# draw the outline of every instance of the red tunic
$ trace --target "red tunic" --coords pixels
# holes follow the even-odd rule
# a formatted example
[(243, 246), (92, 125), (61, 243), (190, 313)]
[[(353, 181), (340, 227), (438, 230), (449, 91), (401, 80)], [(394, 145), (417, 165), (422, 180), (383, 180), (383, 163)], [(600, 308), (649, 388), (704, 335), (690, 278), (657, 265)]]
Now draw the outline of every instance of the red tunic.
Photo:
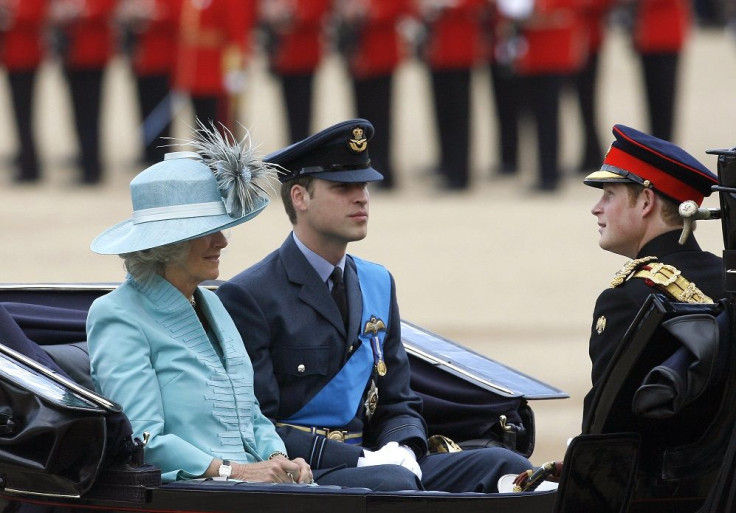
[(642, 53), (676, 53), (680, 51), (689, 33), (691, 20), (691, 13), (688, 0), (638, 0), (637, 4), (634, 31), (633, 35), (635, 48)]
[(169, 74), (174, 68), (180, 15), (182, 0), (154, 0), (153, 17), (140, 31), (136, 33), (137, 40), (132, 59), (133, 68), (136, 74), (141, 76)]
[(586, 60), (589, 49), (586, 28), (582, 15), (582, 0), (539, 0), (530, 19), (523, 23), (523, 34), (528, 47), (515, 65), (519, 75), (547, 74), (569, 74), (579, 69)]
[(255, 0), (183, 0), (180, 18), (180, 29), (175, 78), (175, 89), (199, 96), (217, 96), (225, 93), (224, 77), (227, 70), (224, 61), (227, 49), (237, 49), (243, 54), (248, 51), (251, 31), (255, 22), (256, 8)]
[(401, 18), (411, 13), (411, 0), (368, 0), (367, 17), (361, 22), (357, 47), (351, 56), (349, 62), (351, 74), (357, 78), (368, 78), (392, 73), (404, 57), (404, 48), (396, 25)]
[(29, 70), (38, 67), (42, 60), (44, 55), (42, 32), (46, 14), (47, 0), (16, 0), (5, 6), (11, 10), (11, 24), (6, 31), (0, 33), (0, 61), (8, 71), (16, 71)]
[(323, 38), (325, 17), (329, 11), (331, 0), (295, 0), (289, 21), (282, 26), (274, 28), (276, 37), (278, 41), (275, 52), (271, 57), (271, 65), (278, 74), (303, 74), (312, 72), (317, 68), (321, 61), (323, 53)]
[(449, 7), (441, 11), (440, 15), (434, 20), (426, 20), (429, 24), (429, 39), (426, 51), (426, 57), (430, 67), (435, 70), (468, 68), (473, 66), (483, 57), (482, 18), (487, 3), (483, 0), (459, 0), (454, 7)]
[[(72, 69), (96, 69), (105, 67), (114, 52), (114, 41), (112, 23), (116, 0), (83, 0), (81, 4), (82, 8), (77, 18), (67, 25), (65, 29), (68, 39), (68, 46), (65, 56), (66, 65)], [(64, 2), (66, 0), (51, 0)]]

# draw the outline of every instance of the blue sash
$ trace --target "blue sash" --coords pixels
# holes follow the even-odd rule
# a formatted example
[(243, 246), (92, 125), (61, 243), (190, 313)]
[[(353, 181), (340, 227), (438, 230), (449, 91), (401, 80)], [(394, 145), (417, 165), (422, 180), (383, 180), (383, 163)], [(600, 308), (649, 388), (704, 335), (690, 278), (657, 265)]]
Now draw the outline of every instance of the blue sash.
[(391, 282), (389, 272), (382, 266), (353, 257), (355, 264), (362, 294), (363, 306), (360, 335), (361, 344), (353, 353), (339, 372), (305, 405), (288, 419), (283, 419), (282, 422), (305, 426), (330, 427), (341, 427), (347, 425), (355, 416), (361, 406), (364, 391), (372, 374), (374, 363), (374, 351), (371, 344), (373, 338), (378, 336), (377, 349), (382, 353), (386, 330), (370, 333), (363, 329), (373, 318), (383, 320), (387, 327), (389, 323)]

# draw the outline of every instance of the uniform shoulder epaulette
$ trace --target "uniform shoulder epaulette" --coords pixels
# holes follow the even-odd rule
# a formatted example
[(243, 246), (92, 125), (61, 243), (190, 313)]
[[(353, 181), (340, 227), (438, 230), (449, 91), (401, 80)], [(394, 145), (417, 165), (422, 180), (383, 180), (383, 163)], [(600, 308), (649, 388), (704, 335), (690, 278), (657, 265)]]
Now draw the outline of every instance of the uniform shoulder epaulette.
[(610, 283), (610, 288), (616, 288), (631, 277), (642, 265), (657, 259), (657, 257), (651, 256), (629, 260), (622, 268), (618, 270)]
[(644, 279), (648, 285), (659, 289), (677, 301), (689, 303), (713, 303), (712, 299), (703, 293), (694, 283), (683, 277), (681, 271), (671, 265), (655, 262), (657, 257), (646, 257), (629, 261), (616, 275), (610, 284), (613, 289), (631, 278)]

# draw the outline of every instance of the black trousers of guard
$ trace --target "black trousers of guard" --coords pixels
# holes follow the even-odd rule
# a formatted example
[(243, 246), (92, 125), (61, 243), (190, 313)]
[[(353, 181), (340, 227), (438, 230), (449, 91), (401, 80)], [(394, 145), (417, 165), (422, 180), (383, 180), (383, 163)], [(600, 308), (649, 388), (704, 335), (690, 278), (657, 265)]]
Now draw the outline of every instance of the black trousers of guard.
[(445, 179), (447, 189), (466, 189), (469, 184), (469, 156), (470, 94), (471, 72), (469, 68), (444, 70), (431, 70), (431, 77), (437, 129), (439, 138), (440, 170)]
[(641, 54), (641, 61), (647, 100), (650, 134), (661, 139), (668, 141), (672, 141), (675, 119), (675, 107), (677, 74), (679, 58), (679, 53), (659, 53), (655, 54)]
[(559, 180), (559, 116), (560, 94), (563, 76), (555, 74), (542, 74), (522, 77), (523, 91), (531, 107), (531, 112), (535, 120), (538, 156), (538, 173), (539, 179), (538, 188), (550, 190), (556, 188)]
[(166, 152), (174, 150), (163, 146), (172, 143), (165, 137), (170, 137), (173, 112), (171, 104), (167, 99), (170, 89), (169, 75), (158, 75), (137, 76), (136, 81), (138, 101), (141, 123), (145, 122), (150, 114), (155, 110), (164, 120), (161, 130), (155, 134), (149, 134), (149, 140), (146, 140), (146, 134), (141, 134), (144, 151), (143, 155), (145, 162), (149, 165), (162, 161)]
[(599, 52), (590, 55), (582, 68), (576, 73), (571, 76), (571, 83), (575, 90), (583, 129), (583, 146), (578, 168), (580, 172), (587, 173), (599, 168), (603, 158), (597, 126), (597, 81), (599, 57)]
[(299, 74), (277, 75), (281, 83), (288, 124), (289, 143), (297, 142), (309, 136), (311, 132), (313, 87), (314, 81), (314, 73), (309, 73)]
[(36, 69), (9, 71), (8, 76), (13, 102), (13, 110), (19, 144), (19, 149), (17, 157), (17, 164), (18, 170), (15, 176), (16, 181), (36, 181), (40, 176), (40, 171), (33, 129), (33, 101), (36, 78)]
[(497, 173), (501, 175), (509, 175), (514, 174), (518, 171), (519, 135), (519, 115), (522, 99), (521, 80), (509, 67), (496, 64), (491, 64), (490, 69), (491, 81), (496, 117), (498, 139), (497, 140), (497, 149), (499, 161)]
[(370, 145), (370, 155), (372, 166), (380, 172), (385, 178), (381, 181), (376, 183), (380, 188), (389, 189), (395, 185), (395, 179), (392, 164), (391, 141), (392, 133), (391, 121), (393, 73), (369, 78), (354, 78), (352, 82), (356, 109), (358, 117), (369, 120), (375, 128), (375, 133)]
[(102, 173), (100, 154), (100, 119), (102, 84), (104, 72), (103, 68), (81, 69), (65, 68), (65, 72), (70, 88), (75, 126), (81, 155), (82, 183), (94, 184), (100, 181)]

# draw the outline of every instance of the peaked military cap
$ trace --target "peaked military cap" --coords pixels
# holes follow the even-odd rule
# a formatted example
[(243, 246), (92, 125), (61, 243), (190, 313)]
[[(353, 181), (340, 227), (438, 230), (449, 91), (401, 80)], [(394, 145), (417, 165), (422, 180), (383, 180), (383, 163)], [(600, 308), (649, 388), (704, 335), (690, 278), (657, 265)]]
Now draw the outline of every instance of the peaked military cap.
[(330, 181), (355, 183), (378, 181), (383, 179), (382, 175), (371, 167), (368, 146), (374, 134), (374, 126), (366, 119), (353, 119), (339, 123), (264, 157), (263, 161), (281, 166), (282, 170), (279, 178), (282, 183), (299, 177), (312, 176)]
[(585, 177), (584, 184), (600, 188), (606, 183), (637, 183), (654, 190), (679, 203), (692, 199), (700, 206), (705, 196), (711, 195), (711, 187), (718, 184), (717, 176), (686, 151), (671, 143), (623, 125), (617, 124), (612, 128), (615, 139), (604, 159), (601, 169)]

